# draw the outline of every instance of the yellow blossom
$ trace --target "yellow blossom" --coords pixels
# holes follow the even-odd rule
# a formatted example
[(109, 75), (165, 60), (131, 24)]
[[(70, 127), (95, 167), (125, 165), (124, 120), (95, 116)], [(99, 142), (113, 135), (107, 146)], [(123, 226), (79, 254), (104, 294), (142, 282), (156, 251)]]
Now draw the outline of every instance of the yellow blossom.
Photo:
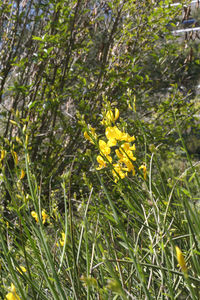
[(106, 167), (106, 163), (102, 157), (103, 156), (98, 155), (97, 158), (97, 162), (99, 163), (99, 167), (95, 169), (99, 170), (105, 167)]
[(125, 164), (127, 168), (125, 169), (129, 172), (133, 171), (132, 172), (132, 175), (135, 176), (135, 170), (134, 166), (130, 160), (128, 159), (126, 160), (124, 160), (124, 164)]
[(21, 146), (23, 144), (21, 140), (18, 136), (16, 136), (16, 140)]
[(22, 168), (21, 173), (20, 180), (22, 180), (25, 176), (25, 172)]
[(6, 299), (9, 300), (20, 300), (20, 297), (17, 295), (16, 290), (16, 289), (13, 283), (11, 285), (11, 292), (10, 292), (6, 295)]
[(34, 218), (37, 223), (39, 222), (38, 216), (36, 212), (34, 211), (32, 211), (31, 214), (33, 218)]
[(116, 107), (115, 110), (115, 122), (119, 117), (119, 111)]
[(89, 140), (93, 145), (94, 143), (93, 139), (97, 139), (97, 135), (95, 131), (95, 128), (94, 128), (90, 126), (89, 127), (89, 135), (87, 131), (84, 132), (84, 135), (85, 139)]
[(134, 96), (134, 100), (133, 105), (134, 110), (136, 113), (136, 96)]
[[(42, 213), (42, 223), (44, 224), (46, 221), (48, 217), (48, 215), (47, 215), (45, 210), (43, 208)], [(32, 217), (36, 220), (37, 224), (39, 221), (38, 214), (34, 211), (31, 212)]]
[[(108, 162), (112, 163), (112, 159), (113, 159), (111, 151), (113, 147), (117, 146), (115, 150), (116, 156), (114, 157), (115, 161), (112, 165), (113, 166), (112, 171), (113, 176), (116, 183), (120, 178), (122, 179), (127, 176), (128, 172), (132, 172), (133, 176), (135, 175), (135, 169), (133, 163), (136, 159), (134, 155), (135, 148), (135, 144), (131, 143), (135, 141), (135, 136), (131, 136), (127, 133), (121, 130), (115, 125), (115, 121), (119, 118), (119, 110), (117, 108), (114, 113), (112, 110), (108, 110), (102, 122), (102, 124), (106, 126), (105, 133), (107, 139), (107, 143), (103, 140), (99, 140), (99, 145), (100, 155), (97, 156), (97, 161), (100, 165), (95, 169), (99, 170), (106, 167)], [(115, 159), (117, 155), (117, 160)]]
[(135, 149), (135, 145), (131, 146), (130, 145), (129, 143), (124, 143), (120, 148), (121, 153), (122, 153), (124, 158), (128, 158), (130, 160), (134, 161), (136, 160), (136, 156), (135, 158), (132, 151), (136, 150)]
[[(59, 241), (60, 245), (63, 247), (64, 246), (65, 238), (65, 233), (63, 232), (62, 231), (61, 236), (62, 236), (60, 240)], [(58, 242), (56, 245), (59, 246)]]
[(95, 131), (95, 128), (94, 128), (90, 126), (90, 131), (92, 135), (93, 136), (95, 137), (93, 138), (97, 138), (97, 135)]
[(144, 164), (140, 166), (139, 169), (140, 171), (142, 168), (143, 172), (144, 180), (146, 180), (147, 176), (147, 169), (145, 165)]
[(18, 163), (18, 156), (16, 152), (14, 151), (12, 151), (13, 156), (15, 164), (17, 165)]
[(48, 215), (47, 215), (45, 210), (43, 208), (42, 212), (42, 216), (43, 224), (45, 223), (48, 218)]
[(119, 162), (125, 164), (126, 166), (126, 170), (125, 168), (123, 169), (129, 172), (133, 171), (132, 172), (133, 176), (135, 175), (135, 169), (133, 164), (131, 160), (136, 160), (136, 159), (133, 155), (132, 151), (128, 151), (128, 153), (124, 152), (123, 153), (121, 149), (119, 150), (121, 150), (120, 152), (117, 148), (115, 151), (119, 159)]
[(88, 140), (90, 141), (91, 139), (86, 130), (84, 133), (84, 137)]
[(109, 121), (114, 123), (118, 118), (119, 116), (119, 111), (116, 107), (115, 109), (115, 117), (114, 115), (112, 111), (113, 110), (109, 110), (106, 114), (106, 119)]
[(117, 140), (115, 139), (109, 139), (107, 143), (108, 146), (111, 147), (116, 146), (117, 142)]
[(107, 111), (105, 118), (103, 119), (101, 123), (106, 126), (111, 125), (111, 123), (115, 123), (115, 122), (119, 117), (119, 111), (116, 107), (115, 109), (115, 113), (114, 115), (112, 110)]
[(19, 273), (22, 274), (23, 274), (23, 271), (25, 273), (27, 271), (25, 267), (21, 266), (18, 267), (20, 268), (16, 268)]
[(136, 159), (136, 157), (134, 157), (133, 152), (129, 149), (133, 149), (135, 147), (130, 147), (130, 144), (127, 148), (125, 144), (123, 144), (120, 148), (115, 150), (116, 154), (118, 157), (121, 163), (122, 162), (126, 164), (127, 161), (135, 161)]
[(130, 143), (131, 142), (135, 141), (135, 137), (133, 136), (131, 136), (127, 133), (123, 133), (122, 140)]
[(99, 146), (100, 150), (105, 156), (109, 155), (111, 151), (110, 148), (105, 141), (101, 140), (99, 140)]
[(122, 136), (123, 136), (123, 133), (115, 126), (111, 127), (107, 127), (105, 133), (106, 136), (109, 141), (108, 140), (108, 145), (111, 147), (116, 145), (118, 140), (120, 141)]
[(63, 232), (61, 233), (62, 237), (60, 240), (60, 245), (63, 246), (64, 246), (65, 237), (65, 233)]
[(128, 142), (124, 143), (121, 147), (122, 148), (124, 152), (131, 151), (135, 151), (136, 150), (135, 145), (134, 143), (131, 147), (130, 143), (126, 143)]
[(85, 131), (84, 134), (85, 139), (89, 140), (93, 145), (94, 143), (91, 137), (89, 136), (87, 131)]
[(176, 254), (178, 263), (181, 268), (183, 272), (187, 272), (187, 268), (185, 260), (182, 252), (178, 246), (175, 247), (176, 250)]
[[(99, 170), (105, 167), (106, 167), (106, 162), (103, 158), (102, 156), (98, 155), (97, 158), (97, 162), (99, 163), (99, 167), (95, 169)], [(112, 161), (112, 157), (108, 155), (107, 157), (106, 155), (106, 159), (111, 163)]]
[(124, 174), (123, 169), (121, 165), (117, 163), (118, 164), (113, 164), (114, 170), (112, 170), (113, 175), (115, 179), (115, 183), (116, 182), (119, 180), (119, 176), (121, 179), (124, 179), (127, 175), (126, 171)]
[(5, 158), (5, 154), (6, 154), (5, 150), (1, 150), (1, 154), (0, 161), (1, 161)]
[(106, 136), (109, 141), (108, 140), (108, 145), (111, 147), (116, 145), (117, 143), (117, 141), (124, 141), (129, 143), (134, 141), (135, 139), (135, 137), (133, 135), (132, 137), (127, 133), (125, 133), (121, 131), (116, 127), (118, 126), (112, 126), (114, 127), (109, 126), (111, 127), (107, 127), (105, 133)]

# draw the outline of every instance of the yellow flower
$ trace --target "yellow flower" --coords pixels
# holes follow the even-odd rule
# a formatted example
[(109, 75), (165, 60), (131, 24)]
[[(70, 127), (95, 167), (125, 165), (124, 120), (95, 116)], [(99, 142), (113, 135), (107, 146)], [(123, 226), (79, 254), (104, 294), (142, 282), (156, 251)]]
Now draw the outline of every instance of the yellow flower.
[(119, 117), (119, 111), (116, 107), (115, 110), (115, 122)]
[(116, 107), (115, 109), (115, 116), (112, 111), (112, 110), (107, 111), (105, 118), (103, 119), (101, 123), (106, 126), (110, 125), (111, 123), (115, 123), (115, 122), (119, 117), (119, 111)]
[(36, 212), (34, 211), (32, 211), (31, 214), (33, 218), (34, 218), (37, 223), (39, 222), (38, 216)]
[(118, 140), (120, 141), (123, 135), (123, 133), (115, 126), (111, 127), (107, 127), (105, 133), (106, 136), (109, 141), (108, 140), (108, 145), (111, 147), (116, 145)]
[(95, 131), (95, 128), (94, 128), (90, 126), (89, 127), (89, 135), (87, 131), (84, 132), (84, 135), (85, 139), (89, 140), (93, 145), (94, 143), (93, 139), (97, 139), (97, 135)]
[(125, 164), (126, 166), (126, 170), (125, 168), (123, 169), (129, 172), (133, 171), (132, 172), (133, 176), (135, 175), (135, 170), (134, 166), (131, 161), (132, 160), (136, 160), (136, 158), (134, 157), (132, 152), (130, 151), (128, 151), (128, 153), (121, 152), (122, 150), (120, 149), (121, 151), (119, 151), (117, 148), (115, 151), (119, 159), (119, 162)]
[[(126, 169), (129, 173), (130, 172), (132, 171), (132, 175), (135, 176), (135, 170), (134, 166), (130, 160), (128, 159), (126, 160), (124, 160), (124, 164), (125, 164), (127, 168)], [(125, 168), (123, 169), (125, 170)]]
[(135, 150), (135, 145), (134, 145), (131, 147), (129, 143), (124, 143), (120, 148), (121, 153), (123, 154), (124, 160), (128, 160), (127, 159), (134, 161), (136, 160), (136, 157), (134, 157), (132, 150)]
[(18, 156), (16, 152), (14, 151), (12, 151), (13, 156), (15, 164), (17, 165), (18, 163)]
[(112, 111), (113, 110), (109, 110), (106, 114), (106, 119), (109, 121), (114, 123), (119, 117), (119, 111), (116, 107), (115, 110), (115, 117), (114, 115)]
[(21, 146), (23, 144), (21, 140), (18, 136), (16, 136), (16, 140)]
[(43, 208), (42, 212), (42, 216), (43, 224), (45, 223), (48, 218), (48, 215), (47, 215), (45, 210)]
[(89, 126), (92, 136), (95, 136), (93, 137), (97, 138), (97, 135), (95, 131), (95, 128), (94, 128), (90, 126), (90, 128)]
[(109, 155), (111, 151), (110, 148), (105, 141), (101, 140), (99, 140), (99, 146), (100, 150), (105, 156)]
[(95, 169), (99, 170), (105, 167), (106, 167), (106, 163), (102, 157), (103, 156), (98, 155), (97, 158), (97, 162), (99, 163), (99, 167)]
[(94, 142), (93, 142), (91, 137), (89, 136), (87, 131), (85, 131), (84, 134), (85, 139), (89, 140), (90, 142), (94, 144)]
[(185, 260), (183, 255), (182, 252), (178, 246), (175, 247), (176, 251), (176, 254), (178, 263), (181, 268), (183, 272), (187, 272), (187, 268)]
[(144, 164), (140, 166), (139, 169), (139, 170), (142, 169), (143, 171), (144, 180), (146, 180), (147, 176), (147, 170), (145, 165)]
[(113, 176), (115, 178), (115, 182), (116, 182), (119, 180), (119, 176), (122, 180), (123, 179), (127, 176), (127, 172), (125, 172), (124, 174), (123, 169), (120, 164), (113, 164), (114, 170), (112, 170)]
[(106, 114), (106, 119), (111, 122), (115, 122), (115, 117), (112, 111), (113, 110), (109, 110)]
[(134, 143), (131, 147), (130, 143), (126, 143), (128, 142), (125, 143), (120, 147), (125, 151), (123, 152), (134, 151), (136, 150), (135, 145)]
[(11, 292), (10, 292), (6, 295), (6, 299), (9, 300), (20, 300), (20, 297), (17, 295), (16, 290), (16, 289), (13, 283), (11, 285)]
[(65, 237), (65, 233), (63, 232), (61, 233), (62, 237), (60, 240), (60, 245), (63, 246), (64, 246)]
[(107, 127), (105, 133), (106, 136), (109, 141), (108, 140), (108, 145), (111, 147), (116, 145), (117, 141), (124, 141), (129, 143), (134, 141), (135, 139), (135, 137), (133, 135), (132, 137), (127, 133), (125, 133), (121, 131), (115, 126), (111, 127)]
[(134, 169), (133, 165), (131, 161), (135, 161), (136, 159), (133, 154), (132, 150), (129, 149), (135, 149), (134, 145), (131, 147), (129, 143), (124, 143), (120, 148), (115, 150), (116, 154), (118, 157), (120, 162), (125, 164), (129, 170), (128, 171), (134, 170)]
[(5, 150), (1, 150), (1, 154), (0, 161), (2, 161), (5, 157), (6, 153)]
[(21, 173), (20, 180), (22, 180), (25, 176), (25, 172), (22, 168)]
[(106, 167), (108, 161), (112, 164), (111, 148), (117, 145), (119, 148), (115, 150), (118, 160), (113, 166), (112, 170), (113, 176), (116, 183), (120, 178), (122, 179), (126, 177), (128, 172), (132, 172), (133, 175), (135, 175), (135, 169), (133, 163), (136, 159), (134, 155), (133, 151), (135, 151), (135, 144), (131, 145), (135, 140), (135, 136), (131, 136), (127, 133), (122, 131), (115, 125), (115, 121), (119, 118), (119, 111), (116, 107), (114, 114), (112, 110), (108, 110), (102, 122), (102, 124), (106, 125), (105, 134), (108, 141), (99, 140), (99, 145), (100, 155), (97, 156), (97, 161), (100, 165), (95, 169), (99, 170)]
[[(47, 215), (45, 210), (43, 208), (42, 213), (42, 223), (44, 224), (46, 221), (48, 217), (48, 215)], [(38, 214), (34, 211), (31, 212), (32, 217), (36, 220), (37, 224), (39, 221)]]
[(132, 137), (127, 133), (123, 133), (122, 140), (123, 140), (130, 143), (131, 142), (135, 141), (135, 137), (133, 135)]
[(136, 113), (136, 96), (134, 96), (134, 100), (133, 105), (134, 110)]
[[(61, 234), (62, 236), (60, 240), (59, 241), (59, 242), (62, 247), (64, 246), (65, 238), (65, 234), (63, 231)], [(56, 245), (59, 246), (58, 242)]]
[[(102, 156), (98, 155), (97, 158), (97, 162), (99, 163), (99, 167), (95, 169), (99, 170), (105, 167), (106, 167), (106, 163)], [(106, 158), (111, 164), (112, 160), (112, 157), (110, 156), (106, 156)]]
[(16, 268), (19, 273), (22, 274), (23, 274), (23, 271), (25, 273), (27, 271), (25, 267), (21, 266), (18, 267), (20, 268)]

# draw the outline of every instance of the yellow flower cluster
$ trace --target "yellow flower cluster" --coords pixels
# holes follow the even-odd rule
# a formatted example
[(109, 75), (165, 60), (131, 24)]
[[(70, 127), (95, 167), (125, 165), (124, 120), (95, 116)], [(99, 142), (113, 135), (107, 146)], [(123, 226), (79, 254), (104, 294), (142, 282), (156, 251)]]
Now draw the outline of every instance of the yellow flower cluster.
[(135, 171), (133, 163), (136, 159), (133, 153), (135, 150), (135, 145), (130, 144), (135, 140), (135, 137), (128, 134), (119, 130), (117, 126), (110, 126), (105, 129), (105, 134), (108, 141), (99, 140), (100, 155), (97, 156), (97, 161), (99, 164), (98, 170), (104, 168), (108, 162), (112, 164), (112, 157), (110, 156), (111, 148), (118, 145), (118, 149), (115, 149), (115, 153), (117, 157), (117, 162), (113, 164), (113, 168), (112, 173), (116, 183), (120, 178), (122, 179), (127, 176), (128, 172), (132, 172), (132, 175), (135, 175)]
[[(115, 124), (116, 120), (119, 118), (119, 111), (116, 107), (114, 114), (111, 109), (107, 112), (102, 122), (101, 123), (106, 127), (105, 131), (105, 135), (107, 139), (107, 141), (100, 139), (98, 142), (100, 153), (97, 157), (97, 161), (99, 165), (96, 169), (99, 170), (106, 167), (108, 164), (112, 165), (112, 173), (116, 183), (120, 178), (123, 179), (131, 172), (134, 177), (135, 173), (135, 169), (133, 163), (137, 159), (134, 155), (134, 151), (136, 150), (134, 142), (136, 137), (131, 136), (127, 133), (119, 129)], [(90, 136), (86, 131), (84, 134), (85, 138), (89, 140), (90, 142), (94, 143), (94, 139), (97, 140), (97, 136), (94, 128), (90, 127)], [(145, 164), (144, 164), (138, 168), (143, 170), (144, 179), (146, 180), (147, 172)], [(115, 147), (115, 155), (111, 155), (112, 147)]]
[(16, 290), (16, 289), (13, 283), (11, 285), (11, 290), (10, 288), (11, 292), (10, 292), (6, 295), (6, 299), (9, 300), (20, 300), (20, 297), (17, 295)]
[[(45, 210), (43, 208), (42, 213), (42, 221), (44, 225), (47, 220), (48, 218), (48, 215), (47, 215)], [(39, 222), (38, 214), (34, 211), (32, 211), (31, 214), (33, 218), (34, 218), (37, 223)]]
[(115, 114), (113, 114), (112, 110), (107, 111), (107, 112), (104, 119), (101, 122), (102, 125), (107, 126), (111, 125), (112, 123), (116, 123), (115, 122), (119, 117), (119, 111), (116, 107), (115, 110)]

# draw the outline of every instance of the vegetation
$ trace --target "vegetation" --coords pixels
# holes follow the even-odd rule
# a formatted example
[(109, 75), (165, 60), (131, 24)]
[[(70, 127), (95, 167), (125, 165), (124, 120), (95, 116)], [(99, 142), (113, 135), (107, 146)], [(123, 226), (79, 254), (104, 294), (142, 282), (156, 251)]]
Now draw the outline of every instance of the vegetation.
[(170, 6), (171, 1), (134, 1), (114, 0), (110, 1), (36, 0), (11, 1), (1, 0), (0, 5), (1, 22), (0, 33), (0, 121), (1, 125), (0, 148), (0, 188), (1, 192), (0, 201), (0, 299), (49, 299), (196, 299), (200, 299), (200, 222), (199, 214), (200, 186), (199, 173), (200, 169), (199, 104), (198, 88), (200, 63), (198, 55), (199, 49), (198, 36), (185, 39), (173, 35), (173, 24), (182, 17), (182, 6)]

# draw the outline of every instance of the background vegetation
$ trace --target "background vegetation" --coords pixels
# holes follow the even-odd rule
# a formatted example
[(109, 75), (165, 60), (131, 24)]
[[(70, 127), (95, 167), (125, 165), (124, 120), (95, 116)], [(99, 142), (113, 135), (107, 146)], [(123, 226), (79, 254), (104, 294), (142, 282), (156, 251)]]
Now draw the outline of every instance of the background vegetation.
[[(136, 299), (199, 299), (200, 268), (199, 169), (200, 140), (199, 131), (199, 75), (200, 67), (198, 35), (177, 37), (172, 34), (176, 21), (183, 17), (182, 6), (170, 6), (171, 1), (131, 1), (115, 0), (109, 1), (35, 0), (11, 1), (1, 0), (0, 5), (0, 124), (1, 171), (0, 176), (0, 255), (0, 298), (5, 299)], [(110, 127), (120, 130), (117, 139), (112, 132), (112, 139), (107, 136)], [(124, 152), (125, 142), (133, 149)], [(121, 153), (120, 160), (117, 148)]]

